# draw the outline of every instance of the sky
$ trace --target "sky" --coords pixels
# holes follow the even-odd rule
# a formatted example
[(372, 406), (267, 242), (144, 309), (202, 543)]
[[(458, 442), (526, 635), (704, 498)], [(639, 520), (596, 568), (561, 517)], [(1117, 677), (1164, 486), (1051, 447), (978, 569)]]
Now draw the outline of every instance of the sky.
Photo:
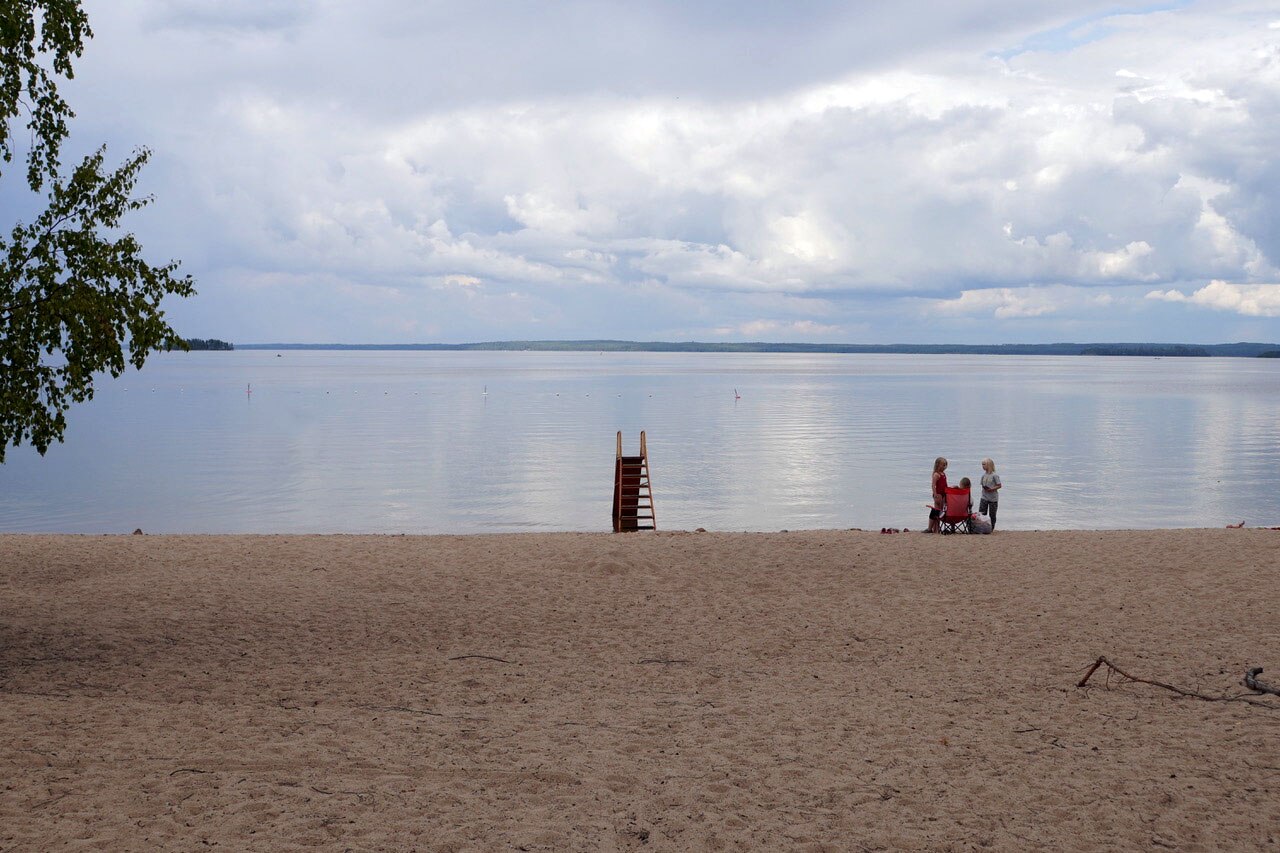
[[(196, 282), (197, 296), (165, 301), (166, 315), (181, 334), (236, 342), (387, 343), (589, 339), (883, 343), (1189, 342), (1280, 341), (1280, 3), (1222, 1), (1135, 5), (1069, 0), (1053, 3), (1000, 0), (595, 1), (451, 0), (85, 0), (95, 36), (63, 91), (76, 111), (71, 149), (86, 152), (105, 142), (114, 163), (141, 145), (153, 151), (138, 188), (155, 202), (127, 222), (154, 263), (177, 259)], [(21, 212), (10, 186), (0, 200)]]

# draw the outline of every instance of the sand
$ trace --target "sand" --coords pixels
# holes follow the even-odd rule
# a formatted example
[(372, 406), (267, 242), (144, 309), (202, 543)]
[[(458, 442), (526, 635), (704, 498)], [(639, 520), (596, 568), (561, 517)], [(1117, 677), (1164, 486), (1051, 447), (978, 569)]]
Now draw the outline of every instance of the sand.
[(1241, 695), (1244, 671), (1259, 665), (1280, 685), (1280, 532), (1247, 529), (1131, 532), (1003, 532), (990, 537), (851, 532), (555, 534), (442, 537), (331, 536), (0, 536), (0, 850), (611, 850), (1280, 849), (1280, 696), (1255, 704), (1195, 700), (1146, 684), (1074, 685), (1100, 654), (1135, 675), (1214, 695)]

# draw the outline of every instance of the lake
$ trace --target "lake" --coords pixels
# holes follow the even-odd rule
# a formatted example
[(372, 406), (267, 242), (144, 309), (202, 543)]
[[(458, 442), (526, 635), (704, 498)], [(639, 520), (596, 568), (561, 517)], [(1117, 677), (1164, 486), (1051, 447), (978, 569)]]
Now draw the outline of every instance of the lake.
[(952, 484), (967, 475), (977, 483), (982, 457), (993, 457), (1004, 482), (999, 519), (1001, 529), (1219, 527), (1227, 523), (1280, 525), (1280, 359), (1003, 356), (355, 351), (238, 351), (159, 354), (142, 371), (100, 381), (95, 399), (70, 410), (66, 440), (41, 457), (29, 448), (10, 449), (0, 473), (0, 531), (146, 533), (460, 533), (610, 530), (615, 433), (623, 430), (626, 453), (637, 453), (640, 429), (646, 431), (659, 529), (759, 530), (924, 526), (933, 457), (948, 456)]

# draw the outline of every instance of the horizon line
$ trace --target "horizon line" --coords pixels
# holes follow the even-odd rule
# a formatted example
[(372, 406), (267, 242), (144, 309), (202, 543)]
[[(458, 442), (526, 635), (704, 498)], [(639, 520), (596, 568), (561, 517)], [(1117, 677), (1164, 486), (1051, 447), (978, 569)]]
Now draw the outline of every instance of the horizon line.
[(840, 355), (873, 354), (1049, 356), (1188, 357), (1263, 357), (1280, 358), (1280, 344), (1255, 342), (1205, 344), (1136, 342), (1060, 342), (1036, 344), (834, 344), (814, 343), (662, 341), (632, 341), (615, 339), (486, 341), (450, 344), (443, 343), (391, 344), (291, 343), (277, 342), (236, 344), (212, 339), (210, 347), (200, 346), (196, 349), (240, 349), (248, 351), (507, 352), (585, 352), (714, 353), (823, 354)]
[[(977, 343), (947, 342), (935, 343), (902, 341), (887, 343), (777, 341), (754, 340), (748, 341), (718, 341), (603, 338), (560, 339), (540, 338), (514, 338), (457, 342), (403, 342), (387, 343), (365, 342), (323, 342), (285, 341), (232, 343), (236, 346), (256, 348), (277, 347), (458, 347), (524, 344), (609, 344), (681, 346), (789, 346), (812, 347), (894, 347), (901, 346), (924, 347), (1006, 347), (1015, 346), (1038, 347), (1065, 346), (1177, 346), (1200, 347), (1243, 346), (1280, 346), (1280, 343), (1269, 343), (1261, 341), (1222, 341), (1210, 343), (1199, 343), (1183, 341), (1072, 341)], [(220, 340), (215, 337), (204, 340)]]

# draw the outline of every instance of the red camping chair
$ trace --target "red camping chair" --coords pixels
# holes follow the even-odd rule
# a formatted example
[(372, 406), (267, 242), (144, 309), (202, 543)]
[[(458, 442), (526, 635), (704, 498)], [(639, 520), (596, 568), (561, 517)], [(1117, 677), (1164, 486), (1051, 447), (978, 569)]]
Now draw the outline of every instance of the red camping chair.
[(970, 491), (964, 488), (947, 486), (945, 493), (943, 511), (939, 519), (939, 532), (944, 534), (961, 532), (966, 533), (971, 533), (969, 521), (972, 513), (972, 501)]

